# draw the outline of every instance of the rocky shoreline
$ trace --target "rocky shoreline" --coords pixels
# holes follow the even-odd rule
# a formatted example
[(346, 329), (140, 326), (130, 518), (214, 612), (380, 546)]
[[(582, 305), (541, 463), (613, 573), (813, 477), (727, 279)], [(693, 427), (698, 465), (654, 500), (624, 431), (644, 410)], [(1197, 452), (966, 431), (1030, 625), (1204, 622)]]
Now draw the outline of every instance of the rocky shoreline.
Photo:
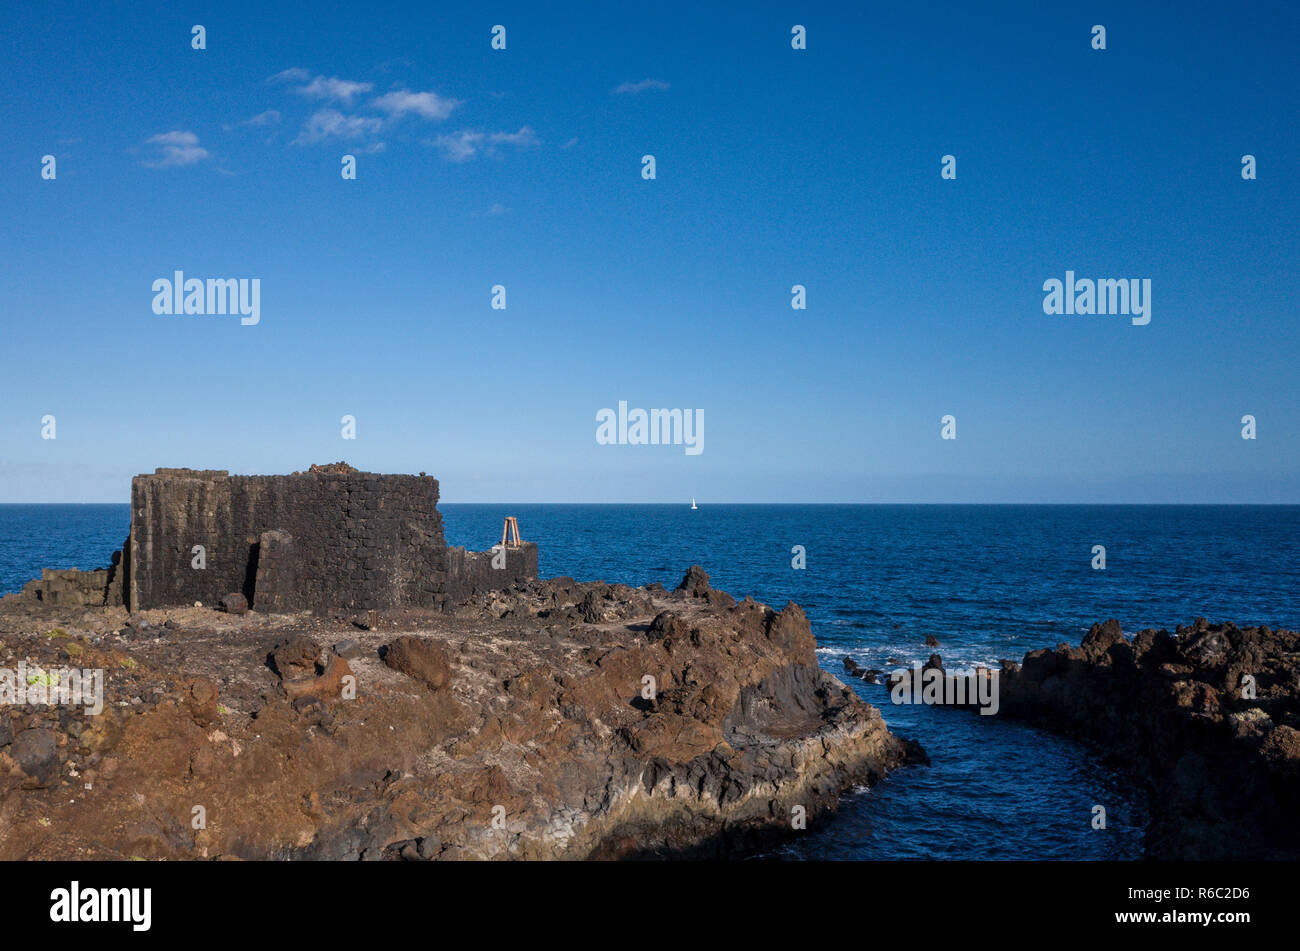
[(1066, 645), (1028, 653), (1021, 664), (1004, 661), (1001, 673), (1002, 712), (1087, 741), (1150, 792), (1151, 819), (1146, 838), (1146, 856), (1164, 860), (1296, 860), (1300, 854), (1300, 633), (1263, 627), (1241, 629), (1230, 623), (1211, 625), (1203, 618), (1172, 633), (1147, 628), (1128, 639), (1116, 619), (1094, 625), (1077, 649)]
[(77, 706), (30, 703), (0, 708), (0, 859), (543, 859), (709, 857), (747, 854), (816, 824), (849, 788), (877, 783), (889, 770), (925, 757), (919, 747), (891, 735), (878, 711), (818, 667), (808, 619), (793, 602), (780, 611), (714, 590), (702, 569), (692, 568), (675, 591), (557, 578), (475, 595), (449, 612), (411, 606), (355, 616), (248, 612), (235, 598), (226, 613), (203, 607), (155, 609), (129, 615), (122, 607), (58, 606), (19, 596), (0, 599), (0, 666), (48, 671), (70, 667), (104, 670), (103, 712), (93, 716)]

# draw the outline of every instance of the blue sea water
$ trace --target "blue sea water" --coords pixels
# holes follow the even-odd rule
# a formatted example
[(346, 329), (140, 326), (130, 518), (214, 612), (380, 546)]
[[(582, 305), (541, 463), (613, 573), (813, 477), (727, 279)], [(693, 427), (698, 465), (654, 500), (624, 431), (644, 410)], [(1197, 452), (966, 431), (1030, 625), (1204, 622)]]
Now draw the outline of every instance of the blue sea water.
[[(539, 542), (541, 574), (673, 587), (693, 562), (708, 569), (715, 587), (781, 607), (789, 599), (803, 605), (812, 622), (823, 667), (839, 676), (846, 653), (868, 667), (884, 668), (928, 657), (925, 635), (936, 636), (947, 667), (1020, 659), (1027, 650), (1078, 642), (1092, 622), (1117, 617), (1127, 632), (1189, 623), (1196, 617), (1293, 628), (1300, 626), (1300, 506), (977, 506), (701, 505), (515, 505), (442, 505), (448, 542), (482, 550), (500, 539), (502, 516), (517, 515), (524, 539)], [(1127, 859), (1141, 856), (1145, 802), (1088, 749), (1022, 724), (941, 708), (892, 705), (884, 688), (850, 680), (852, 688), (879, 707), (895, 733), (921, 740), (933, 764), (900, 769), (877, 787), (848, 796), (838, 816), (782, 850), (784, 856), (809, 859)], [(0, 505), (0, 593), (16, 590), (43, 567), (101, 567), (130, 526), (128, 505)], [(1107, 807), (1107, 829), (1091, 829), (1093, 805)], [(1093, 545), (1106, 546), (1106, 570), (1092, 569)], [(806, 549), (806, 569), (792, 568), (793, 546)]]

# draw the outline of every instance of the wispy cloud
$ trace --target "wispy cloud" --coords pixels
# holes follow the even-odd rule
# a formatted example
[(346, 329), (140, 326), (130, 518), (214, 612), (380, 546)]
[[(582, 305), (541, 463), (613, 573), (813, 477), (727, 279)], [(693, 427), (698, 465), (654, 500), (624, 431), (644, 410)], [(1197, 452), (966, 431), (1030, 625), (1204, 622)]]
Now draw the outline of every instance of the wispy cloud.
[(637, 82), (624, 82), (612, 90), (610, 94), (636, 94), (649, 90), (667, 90), (671, 87), (668, 82), (656, 79), (647, 79)]
[[(265, 111), (245, 120), (238, 122), (236, 126), (265, 127), (276, 125), (281, 122), (282, 116), (278, 110), (273, 109), (269, 109)], [(233, 126), (224, 126), (228, 131)]]
[(156, 147), (156, 157), (143, 163), (146, 167), (155, 168), (181, 167), (191, 165), (210, 157), (210, 153), (199, 145), (198, 135), (187, 131), (176, 130), (152, 136), (144, 144)]
[[(299, 67), (292, 67), (267, 78), (267, 82), (293, 84), (293, 91), (304, 98), (332, 104), (316, 110), (305, 122), (294, 144), (309, 144), (331, 139), (364, 140), (377, 135), (381, 130), (408, 115), (431, 121), (445, 120), (462, 104), (460, 100), (442, 96), (432, 91), (414, 91), (400, 87), (368, 101), (364, 111), (375, 111), (382, 115), (360, 115), (351, 108), (375, 88), (373, 83), (323, 76)], [(262, 125), (280, 121), (280, 114), (276, 109), (268, 111), (241, 124)], [(382, 143), (370, 143), (369, 149), (376, 152), (384, 147)]]
[(334, 77), (317, 76), (310, 83), (297, 89), (298, 93), (309, 98), (338, 101), (349, 106), (356, 97), (373, 89), (373, 83), (344, 80)]
[(503, 132), (493, 133), (488, 136), (489, 144), (507, 144), (517, 146), (530, 146), (537, 145), (539, 141), (531, 127), (523, 126), (515, 133), (507, 133)]
[(309, 99), (335, 101), (349, 105), (359, 96), (369, 92), (374, 88), (372, 83), (348, 80), (320, 75), (313, 76), (309, 71), (298, 67), (293, 67), (282, 71), (268, 78), (267, 82), (290, 82), (303, 84), (296, 87), (295, 92)]
[(440, 149), (446, 158), (454, 162), (466, 162), (478, 156), (495, 154), (498, 146), (526, 147), (540, 144), (531, 127), (523, 126), (517, 132), (511, 133), (504, 132), (486, 133), (479, 131), (463, 130), (453, 134), (439, 136), (432, 140), (425, 140), (425, 144), (429, 144)]
[(379, 133), (383, 127), (383, 120), (377, 117), (346, 115), (334, 109), (324, 109), (316, 112), (305, 123), (298, 137), (293, 141), (297, 144), (309, 144), (333, 138), (348, 139), (362, 139)]
[(433, 92), (413, 92), (405, 90), (395, 90), (373, 100), (370, 105), (386, 113), (393, 119), (409, 113), (430, 120), (444, 120), (462, 103), (458, 100), (442, 97)]
[(310, 78), (312, 74), (308, 70), (298, 67), (292, 67), (284, 70), (268, 78), (267, 82), (271, 83), (278, 82), (301, 82)]

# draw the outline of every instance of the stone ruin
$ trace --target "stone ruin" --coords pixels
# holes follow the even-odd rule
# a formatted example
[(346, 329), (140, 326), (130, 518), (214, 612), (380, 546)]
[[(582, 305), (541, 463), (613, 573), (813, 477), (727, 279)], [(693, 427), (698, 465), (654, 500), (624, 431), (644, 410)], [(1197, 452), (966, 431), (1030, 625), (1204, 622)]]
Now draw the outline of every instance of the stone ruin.
[(538, 550), (531, 542), (479, 552), (446, 545), (438, 503), (439, 482), (431, 476), (363, 473), (341, 463), (287, 476), (231, 476), (227, 471), (161, 468), (133, 479), (130, 533), (122, 550), (113, 554), (111, 567), (94, 571), (47, 569), (17, 597), (62, 605), (123, 605), (132, 611), (169, 606), (214, 605), (230, 594), (242, 594), (252, 608), (264, 611), (379, 609), (401, 606), (448, 608), (478, 591), (504, 588), (515, 582), (538, 578)]

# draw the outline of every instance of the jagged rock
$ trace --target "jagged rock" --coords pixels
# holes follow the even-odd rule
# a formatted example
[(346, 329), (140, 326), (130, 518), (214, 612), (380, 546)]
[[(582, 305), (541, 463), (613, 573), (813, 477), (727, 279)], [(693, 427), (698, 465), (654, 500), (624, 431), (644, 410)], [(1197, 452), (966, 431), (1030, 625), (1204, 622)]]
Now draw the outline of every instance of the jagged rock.
[(647, 636), (652, 640), (667, 641), (669, 645), (688, 638), (690, 633), (688, 625), (678, 614), (668, 611), (663, 611), (656, 615), (647, 630)]
[(271, 652), (271, 658), (281, 678), (287, 680), (318, 676), (324, 666), (318, 663), (322, 652), (319, 644), (311, 637), (296, 635), (276, 645)]
[(937, 638), (931, 634), (927, 634), (924, 640), (925, 647), (939, 647), (940, 644)]
[(733, 597), (726, 592), (715, 589), (710, 589), (706, 596), (708, 603), (713, 607), (725, 610), (735, 607), (737, 603)]
[(1083, 649), (1096, 653), (1103, 653), (1116, 644), (1126, 643), (1119, 620), (1110, 619), (1102, 623), (1093, 625), (1088, 634), (1084, 637), (1081, 645)]
[(778, 613), (769, 611), (766, 634), (773, 644), (795, 657), (799, 662), (812, 665), (816, 664), (816, 641), (807, 618), (801, 607), (791, 601)]
[(905, 743), (905, 761), (909, 764), (930, 765), (931, 761), (928, 754), (919, 742), (914, 739), (908, 739), (904, 741)]
[(688, 570), (675, 590), (683, 593), (689, 597), (701, 598), (706, 597), (711, 590), (709, 576), (700, 565), (692, 565)]
[[(69, 775), (85, 779), (58, 790), (58, 809), (20, 811), (0, 843), (0, 858), (285, 858), (407, 860), (711, 857), (750, 853), (789, 837), (792, 806), (804, 806), (810, 824), (836, 808), (840, 795), (924, 754), (890, 734), (879, 712), (817, 665), (807, 617), (793, 604), (778, 612), (749, 599), (737, 604), (710, 587), (704, 597), (569, 580), (512, 586), (495, 595), (509, 605), (507, 620), (493, 618), (487, 595), (447, 612), (438, 607), (386, 609), (385, 621), (412, 634), (387, 646), (383, 661), (420, 676), (418, 681), (375, 670), (368, 634), (356, 702), (337, 702), (351, 668), (338, 650), (320, 649), (356, 609), (309, 617), (277, 611), (229, 617), (209, 627), (178, 611), (186, 636), (116, 642), (92, 663), (108, 669), (102, 715), (49, 720)], [(0, 639), (30, 657), (53, 661), (61, 645), (33, 634), (20, 606), (0, 605)], [(197, 833), (164, 817), (185, 817), (198, 802), (220, 803), (220, 821)], [(0, 774), (0, 803), (27, 777), (16, 769)], [(604, 621), (564, 620), (564, 611), (581, 615), (584, 600)], [(498, 806), (505, 812), (505, 833), (492, 823)]]
[(330, 651), (324, 651), (315, 640), (307, 636), (295, 635), (275, 647), (271, 655), (272, 661), (281, 678), (281, 688), (290, 699), (312, 694), (327, 700), (335, 700), (340, 698), (345, 677), (353, 674), (346, 660)]
[(1079, 646), (1028, 652), (1020, 666), (1004, 661), (999, 689), (1002, 714), (1027, 719), (1102, 746), (1124, 764), (1127, 774), (1151, 793), (1152, 814), (1146, 841), (1147, 857), (1166, 859), (1300, 859), (1300, 829), (1293, 820), (1300, 798), (1300, 744), (1292, 724), (1300, 723), (1300, 633), (1262, 628), (1243, 629), (1199, 619), (1175, 633), (1142, 630), (1129, 643), (1116, 619), (1093, 625)]
[(594, 590), (588, 590), (579, 606), (579, 617), (587, 623), (601, 623), (604, 619), (604, 614), (600, 605), (600, 601)]

